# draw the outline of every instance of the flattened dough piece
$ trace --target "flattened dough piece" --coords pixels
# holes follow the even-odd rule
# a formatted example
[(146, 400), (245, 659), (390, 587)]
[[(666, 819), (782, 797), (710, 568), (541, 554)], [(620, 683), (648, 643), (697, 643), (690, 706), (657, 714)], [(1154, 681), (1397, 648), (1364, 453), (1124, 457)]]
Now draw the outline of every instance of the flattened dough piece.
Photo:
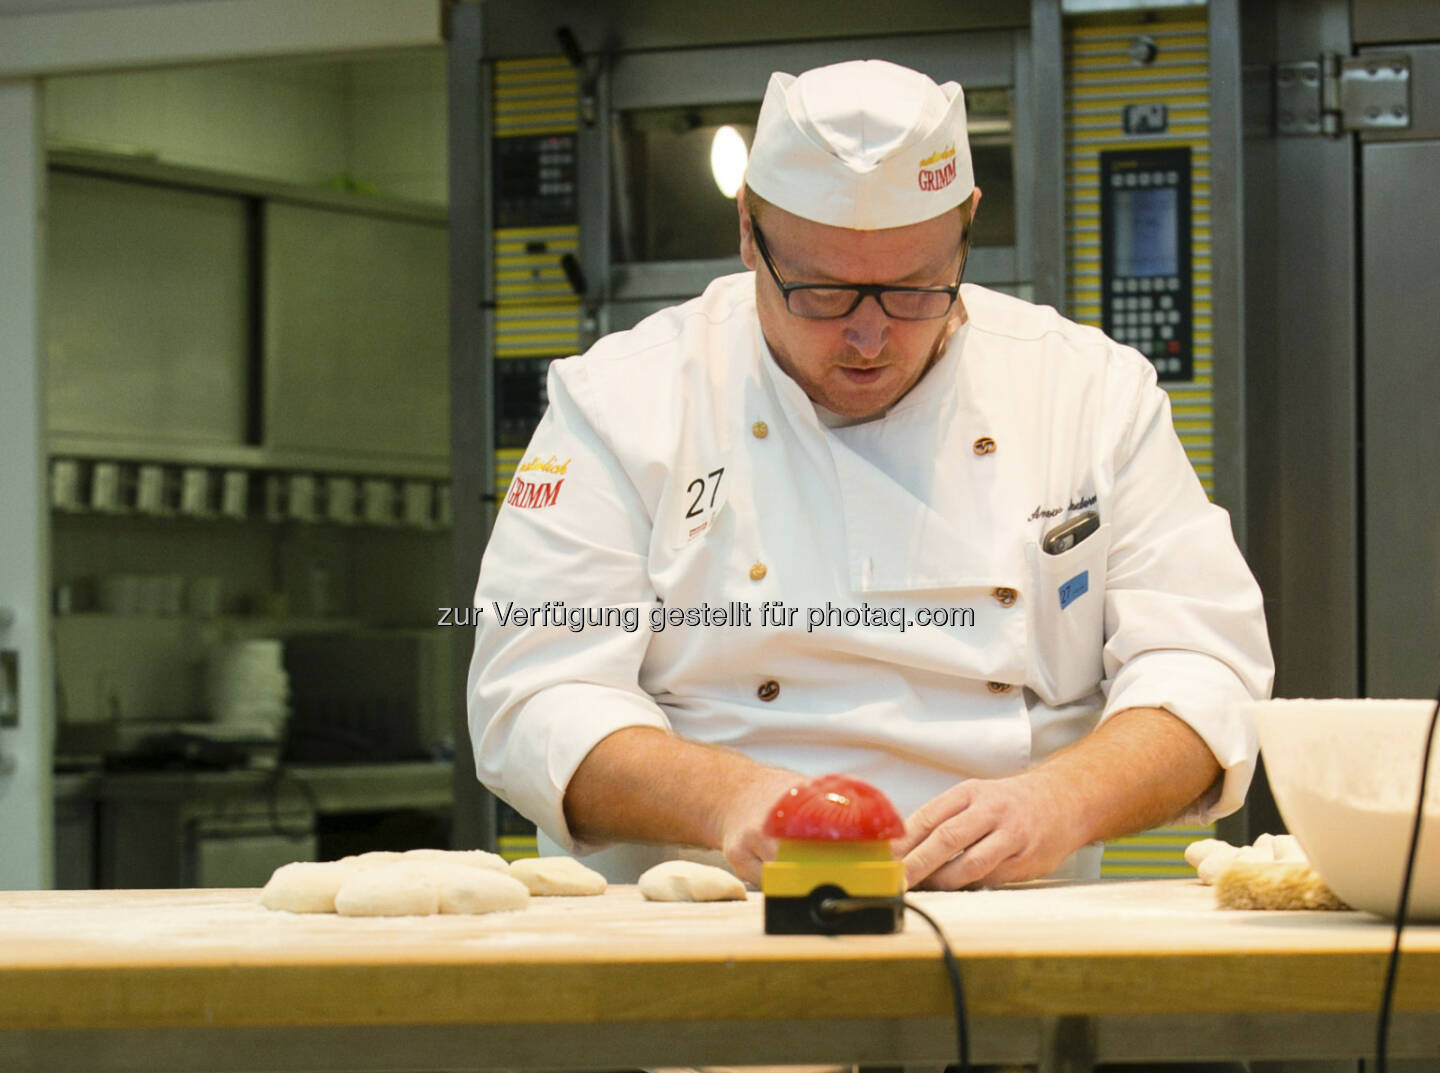
[(438, 911), (443, 914), (481, 914), (524, 909), (529, 902), (530, 892), (524, 883), (508, 875), (490, 869), (456, 865), (436, 874), (435, 884), (438, 898)]
[(384, 867), (358, 871), (341, 886), (335, 897), (335, 911), (344, 916), (394, 916), (429, 915), (437, 913), (439, 900), (434, 870), (431, 866), (394, 864)]
[(647, 900), (676, 902), (680, 901), (701, 902), (746, 899), (745, 885), (736, 877), (722, 868), (683, 860), (673, 860), (653, 866), (639, 877), (639, 889)]
[(419, 862), (447, 866), (459, 866), (503, 872), (508, 871), (508, 866), (504, 858), (496, 854), (481, 850), (457, 851), (425, 848), (406, 851), (401, 855), (400, 860), (405, 863)]
[(524, 883), (532, 895), (549, 896), (578, 896), (603, 894), (607, 885), (604, 877), (572, 858), (554, 856), (517, 860), (510, 865), (508, 874)]
[(298, 913), (335, 913), (335, 898), (340, 888), (357, 870), (352, 864), (338, 862), (295, 862), (283, 865), (276, 869), (263, 889), (261, 895), (261, 904), (268, 909)]

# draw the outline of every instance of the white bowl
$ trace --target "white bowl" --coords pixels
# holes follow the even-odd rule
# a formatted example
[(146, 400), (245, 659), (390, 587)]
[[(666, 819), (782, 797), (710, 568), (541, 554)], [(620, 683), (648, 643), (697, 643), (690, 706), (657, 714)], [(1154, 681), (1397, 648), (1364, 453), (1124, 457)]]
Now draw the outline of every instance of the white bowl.
[[(1428, 700), (1273, 700), (1245, 705), (1255, 718), (1263, 760), (1281, 816), (1329, 887), (1352, 907), (1394, 919), (1417, 800), (1425, 735), (1435, 702)], [(1407, 915), (1408, 920), (1440, 920), (1440, 744), (1437, 740), (1430, 762), (1425, 813)]]

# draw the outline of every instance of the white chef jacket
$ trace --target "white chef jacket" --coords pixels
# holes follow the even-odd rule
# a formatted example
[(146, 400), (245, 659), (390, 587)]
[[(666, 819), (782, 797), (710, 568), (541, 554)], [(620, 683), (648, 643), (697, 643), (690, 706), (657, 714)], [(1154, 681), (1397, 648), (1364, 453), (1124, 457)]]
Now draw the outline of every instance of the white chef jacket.
[[(1240, 807), (1253, 772), (1257, 740), (1235, 703), (1268, 695), (1273, 673), (1259, 590), (1233, 541), (1226, 512), (1209, 502), (1172, 428), (1168, 398), (1143, 356), (1045, 308), (970, 284), (961, 288), (967, 319), (920, 382), (880, 419), (829, 429), (801, 388), (775, 364), (756, 320), (753, 273), (718, 278), (699, 298), (661, 312), (550, 368), (547, 407), (486, 547), (475, 600), (479, 622), (469, 681), (469, 714), (479, 779), (566, 851), (594, 852), (568, 831), (561, 802), (570, 777), (593, 745), (622, 727), (651, 726), (807, 774), (847, 772), (880, 786), (904, 816), (961, 779), (1018, 774), (1127, 707), (1163, 707), (1187, 722), (1211, 748), (1225, 776), (1182, 820), (1202, 823)], [(1039, 549), (1045, 532), (1087, 508), (1099, 512), (1101, 529), (1059, 556)], [(613, 879), (674, 853), (602, 855)], [(653, 630), (651, 615), (689, 614), (701, 622)], [(612, 607), (610, 625), (575, 624), (577, 612), (596, 620)], [(496, 612), (532, 608), (526, 626)], [(1098, 871), (1097, 852), (1067, 873)], [(797, 610), (766, 616), (767, 600)], [(811, 613), (838, 612), (811, 629)], [(616, 624), (627, 607), (638, 628)]]

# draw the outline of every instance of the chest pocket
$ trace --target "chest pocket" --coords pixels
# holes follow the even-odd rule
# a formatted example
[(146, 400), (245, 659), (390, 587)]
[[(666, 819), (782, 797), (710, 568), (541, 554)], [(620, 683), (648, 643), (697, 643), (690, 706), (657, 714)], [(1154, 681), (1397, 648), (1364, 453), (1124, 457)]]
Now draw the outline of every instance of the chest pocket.
[(1058, 705), (1094, 692), (1103, 675), (1105, 580), (1111, 527), (1103, 524), (1094, 534), (1060, 555), (1045, 554), (1035, 542), (1025, 546), (1031, 591), (1027, 606), (1027, 622), (1030, 639), (1027, 656), (1027, 683), (1047, 704)]

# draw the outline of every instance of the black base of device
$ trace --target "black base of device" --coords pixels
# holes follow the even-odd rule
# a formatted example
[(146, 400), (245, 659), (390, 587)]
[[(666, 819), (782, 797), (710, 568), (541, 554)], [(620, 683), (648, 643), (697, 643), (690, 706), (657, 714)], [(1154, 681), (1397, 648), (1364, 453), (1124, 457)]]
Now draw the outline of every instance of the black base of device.
[(836, 886), (818, 888), (807, 896), (785, 897), (766, 895), (764, 899), (765, 934), (891, 934), (903, 930), (904, 907), (900, 904), (878, 906), (841, 913), (824, 914), (820, 904), (827, 899), (848, 896)]

